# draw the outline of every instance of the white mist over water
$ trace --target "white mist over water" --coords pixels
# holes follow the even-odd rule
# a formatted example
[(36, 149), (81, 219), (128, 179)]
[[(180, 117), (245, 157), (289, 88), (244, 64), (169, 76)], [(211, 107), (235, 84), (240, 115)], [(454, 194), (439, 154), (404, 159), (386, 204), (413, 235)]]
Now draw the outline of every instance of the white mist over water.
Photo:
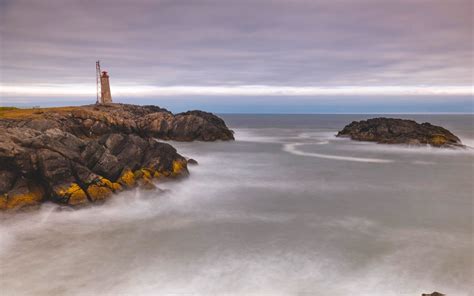
[[(305, 152), (298, 150), (297, 147), (299, 146), (306, 145), (303, 143), (291, 143), (289, 144), (284, 144), (283, 151), (298, 155), (321, 158), (327, 159), (340, 160), (373, 163), (389, 163), (394, 161), (387, 159), (370, 158), (354, 157), (342, 156), (325, 154)], [(326, 144), (326, 140), (325, 142), (315, 143), (310, 143), (313, 145), (317, 145)]]
[[(57, 211), (55, 205), (46, 205), (36, 212), (0, 216), (0, 284), (2, 295), (321, 295), (419, 295), (436, 290), (451, 295), (468, 295), (472, 294), (473, 174), (474, 153), (470, 150), (449, 150), (379, 145), (335, 138), (334, 134), (353, 118), (345, 116), (234, 116), (224, 117), (236, 133), (237, 141), (209, 143), (172, 143), (182, 155), (199, 160), (199, 166), (190, 166), (191, 176), (183, 181), (158, 184), (166, 193), (136, 190), (120, 194), (104, 205), (76, 211)], [(433, 117), (428, 121), (446, 124), (464, 140), (472, 140), (472, 117)], [(387, 162), (353, 161), (353, 158), (391, 160)]]

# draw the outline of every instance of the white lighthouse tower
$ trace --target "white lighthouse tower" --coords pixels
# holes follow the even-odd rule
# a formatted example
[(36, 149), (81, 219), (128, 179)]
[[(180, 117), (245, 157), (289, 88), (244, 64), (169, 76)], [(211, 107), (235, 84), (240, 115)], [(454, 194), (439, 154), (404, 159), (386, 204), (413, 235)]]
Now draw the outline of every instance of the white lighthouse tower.
[(110, 104), (114, 101), (112, 101), (110, 86), (109, 77), (107, 71), (101, 71), (100, 66), (100, 61), (96, 61), (96, 69), (97, 91), (97, 99), (96, 103), (99, 104)]

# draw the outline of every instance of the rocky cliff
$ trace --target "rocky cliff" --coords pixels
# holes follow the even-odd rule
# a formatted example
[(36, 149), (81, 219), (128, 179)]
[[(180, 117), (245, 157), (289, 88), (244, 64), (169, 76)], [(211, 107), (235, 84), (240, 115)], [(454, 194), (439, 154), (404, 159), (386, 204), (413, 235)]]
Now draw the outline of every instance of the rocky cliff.
[(464, 147), (459, 138), (445, 128), (427, 123), (420, 124), (412, 120), (388, 118), (375, 118), (361, 121), (355, 121), (345, 126), (337, 135), (339, 137), (349, 137), (354, 140), (363, 141), (370, 141), (379, 143), (390, 144), (428, 145), (436, 147)]
[(183, 141), (202, 140), (200, 141), (233, 140), (233, 133), (226, 126), (224, 121), (213, 114), (200, 111), (191, 111), (175, 115), (164, 109), (154, 106), (142, 106), (118, 104), (100, 106), (92, 105), (88, 106), (42, 109), (32, 109), (0, 110), (0, 209), (16, 209), (34, 206), (46, 201), (50, 201), (65, 205), (76, 206), (104, 201), (114, 193), (137, 186), (153, 187), (153, 179), (176, 177), (188, 175), (187, 162), (171, 145), (157, 141), (156, 139)]

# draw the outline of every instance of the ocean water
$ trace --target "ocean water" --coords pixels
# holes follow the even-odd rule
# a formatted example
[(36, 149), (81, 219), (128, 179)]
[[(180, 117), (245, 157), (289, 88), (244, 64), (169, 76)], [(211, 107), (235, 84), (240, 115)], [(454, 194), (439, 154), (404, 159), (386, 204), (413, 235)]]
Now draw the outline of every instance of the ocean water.
[[(172, 143), (182, 155), (196, 159), (200, 165), (190, 167), (191, 176), (183, 180), (157, 184), (167, 192), (135, 190), (119, 194), (104, 205), (75, 211), (57, 211), (56, 205), (46, 204), (37, 212), (0, 216), (0, 295), (342, 295), (416, 295), (436, 291), (452, 295), (473, 295), (473, 199), (474, 149), (454, 150), (423, 147), (391, 146), (351, 141), (333, 137), (348, 122), (374, 116), (362, 115), (223, 115), (224, 119), (235, 132), (236, 142), (199, 143)], [(474, 147), (474, 117), (469, 115), (405, 115), (397, 116), (442, 125), (459, 135), (464, 143)]]

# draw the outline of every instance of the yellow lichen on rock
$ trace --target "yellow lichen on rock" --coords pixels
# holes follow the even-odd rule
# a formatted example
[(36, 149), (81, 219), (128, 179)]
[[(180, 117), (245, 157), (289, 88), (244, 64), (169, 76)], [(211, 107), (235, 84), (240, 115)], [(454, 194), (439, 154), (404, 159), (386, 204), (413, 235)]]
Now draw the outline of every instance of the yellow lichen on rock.
[(107, 187), (103, 186), (95, 185), (96, 184), (92, 185), (87, 188), (87, 192), (91, 198), (92, 200), (97, 201), (104, 200), (111, 196), (113, 194), (112, 190)]
[(150, 181), (154, 178), (155, 172), (153, 169), (149, 168), (142, 168), (134, 172), (134, 176), (136, 180), (143, 180)]
[(88, 200), (87, 195), (81, 187), (76, 183), (71, 183), (71, 185), (70, 186), (65, 188), (60, 188), (59, 190), (55, 191), (59, 198), (64, 199), (66, 200), (69, 205), (73, 205), (74, 206), (88, 203)]
[(40, 196), (36, 193), (31, 192), (29, 193), (10, 196), (9, 195), (8, 200), (6, 205), (6, 209), (22, 208), (23, 207), (37, 205), (39, 204), (42, 198), (42, 196)]
[(174, 160), (172, 164), (172, 169), (171, 176), (174, 177), (182, 175), (183, 173), (187, 173), (187, 165), (185, 160)]
[(69, 196), (68, 203), (69, 205), (73, 205), (74, 206), (88, 203), (88, 199), (86, 193), (81, 189), (76, 191)]
[(153, 177), (153, 171), (151, 169), (143, 168), (139, 171), (141, 171), (143, 175), (142, 174), (142, 178), (149, 180), (151, 180)]
[(432, 144), (435, 146), (442, 146), (442, 145), (446, 144), (447, 140), (445, 136), (443, 135), (433, 135), (431, 139)]
[(112, 182), (109, 180), (103, 177), (100, 177), (97, 179), (95, 184), (99, 185), (100, 184), (101, 186), (105, 186), (111, 189), (112, 187)]
[(117, 193), (118, 192), (122, 191), (123, 189), (122, 185), (118, 183), (114, 182), (111, 182), (111, 187), (109, 188), (113, 190), (112, 191)]
[(113, 182), (105, 178), (101, 177), (100, 176), (98, 184), (97, 182), (96, 185), (104, 186), (108, 188), (114, 192), (119, 192), (123, 190), (123, 188), (119, 183)]
[(136, 180), (138, 180), (142, 178), (143, 176), (143, 172), (141, 170), (137, 170), (133, 172), (134, 178)]
[(125, 169), (120, 177), (117, 182), (118, 183), (125, 187), (130, 188), (135, 186), (136, 184), (136, 180), (133, 172), (129, 169)]
[(153, 182), (153, 180), (156, 173), (155, 169), (150, 168), (143, 168), (134, 172), (134, 176), (140, 187), (141, 188), (147, 190), (152, 190), (157, 188)]
[(72, 194), (77, 191), (82, 190), (78, 184), (76, 183), (71, 183), (70, 186), (66, 186), (58, 188), (55, 190), (57, 195), (60, 197), (68, 197)]
[(7, 195), (5, 209), (9, 210), (12, 209), (17, 209), (30, 206), (35, 206), (40, 204), (44, 197), (44, 192), (42, 188), (38, 186), (33, 186), (29, 188), (30, 192), (18, 194), (11, 195)]

